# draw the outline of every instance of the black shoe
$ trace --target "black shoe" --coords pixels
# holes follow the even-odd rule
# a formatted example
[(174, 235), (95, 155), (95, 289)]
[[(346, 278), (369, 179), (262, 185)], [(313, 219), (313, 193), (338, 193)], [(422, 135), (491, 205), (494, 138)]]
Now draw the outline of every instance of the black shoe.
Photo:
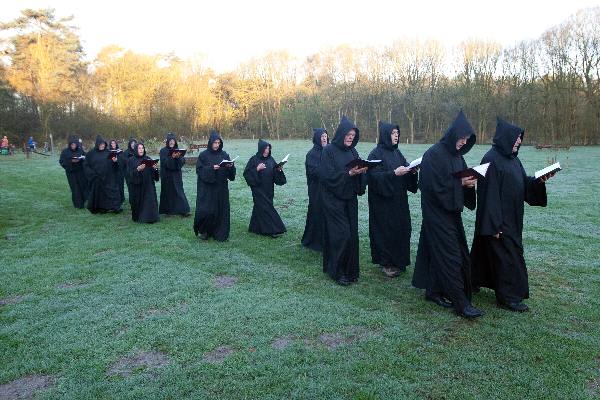
[(349, 277), (343, 276), (339, 278), (335, 281), (340, 285), (343, 286), (347, 286), (351, 284), (352, 282), (353, 281), (348, 278)]
[(457, 311), (457, 314), (465, 318), (470, 319), (474, 319), (482, 316), (483, 312), (476, 308), (471, 305), (468, 305), (465, 307), (460, 311)]
[(208, 235), (207, 233), (203, 233), (201, 234), (200, 235), (200, 239), (204, 240), (208, 240)]
[(453, 306), (452, 302), (443, 297), (439, 295), (431, 294), (426, 294), (425, 296), (425, 300), (433, 302), (438, 305), (445, 308), (452, 308)]
[(529, 309), (527, 305), (521, 302), (511, 303), (504, 303), (498, 302), (497, 305), (501, 308), (514, 312), (527, 312)]

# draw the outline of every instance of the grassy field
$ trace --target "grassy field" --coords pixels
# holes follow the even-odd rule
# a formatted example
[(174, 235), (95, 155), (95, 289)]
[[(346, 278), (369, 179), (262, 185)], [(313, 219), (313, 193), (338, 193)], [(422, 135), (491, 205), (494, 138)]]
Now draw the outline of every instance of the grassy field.
[[(487, 312), (483, 318), (470, 323), (424, 300), (421, 292), (411, 287), (412, 266), (399, 279), (389, 280), (369, 261), (367, 196), (360, 199), (361, 280), (349, 288), (337, 286), (322, 273), (320, 256), (299, 246), (304, 226), (307, 200), (303, 162), (310, 143), (297, 141), (274, 142), (275, 159), (293, 153), (286, 169), (288, 185), (276, 188), (276, 203), (289, 232), (279, 239), (263, 238), (246, 232), (252, 205), (250, 190), (243, 181), (242, 168), (257, 146), (253, 141), (225, 141), (225, 148), (231, 156), (241, 155), (237, 180), (231, 184), (232, 233), (228, 243), (202, 242), (192, 234), (192, 218), (168, 217), (153, 225), (133, 224), (128, 204), (120, 215), (96, 215), (72, 208), (66, 178), (55, 157), (0, 157), (0, 397), (9, 398), (19, 391), (41, 398), (82, 399), (96, 398), (305, 399), (481, 399), (591, 399), (600, 397), (600, 175), (600, 148), (577, 148), (559, 153), (523, 148), (520, 157), (530, 173), (547, 165), (549, 157), (556, 156), (566, 168), (548, 183), (548, 208), (526, 208), (524, 240), (530, 276), (531, 313), (517, 314), (495, 308), (494, 293), (485, 289), (474, 297), (474, 304)], [(419, 194), (409, 196), (413, 220), (412, 257), (414, 262), (420, 225)], [(187, 167), (183, 177), (188, 200), (194, 209), (196, 194), (196, 170)], [(409, 161), (421, 155), (428, 145), (402, 146)], [(477, 163), (489, 147), (477, 145), (466, 157), (469, 164)], [(463, 213), (467, 237), (471, 240), (475, 213)], [(374, 144), (361, 142), (359, 152), (365, 157)]]

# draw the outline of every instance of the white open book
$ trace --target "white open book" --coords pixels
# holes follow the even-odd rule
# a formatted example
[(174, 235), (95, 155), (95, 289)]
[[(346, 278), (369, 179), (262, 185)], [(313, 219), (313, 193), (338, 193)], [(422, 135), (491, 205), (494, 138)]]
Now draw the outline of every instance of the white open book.
[(233, 164), (239, 157), (240, 156), (236, 156), (233, 160), (222, 160), (219, 164), (219, 165), (228, 164)]
[(281, 167), (282, 166), (288, 161), (290, 154), (287, 154), (277, 165), (277, 167)]
[(535, 173), (534, 177), (537, 179), (546, 175), (557, 172), (561, 170), (560, 161), (556, 163), (551, 165), (545, 168), (535, 172)]
[(421, 163), (422, 161), (422, 157), (419, 157), (411, 162), (408, 166), (409, 169), (414, 169), (418, 167)]

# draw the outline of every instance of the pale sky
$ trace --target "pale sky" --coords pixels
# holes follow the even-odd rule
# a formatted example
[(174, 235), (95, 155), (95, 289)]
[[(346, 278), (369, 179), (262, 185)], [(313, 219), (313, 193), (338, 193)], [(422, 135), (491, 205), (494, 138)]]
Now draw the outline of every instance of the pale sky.
[(0, 21), (13, 20), (23, 8), (54, 8), (58, 17), (73, 15), (88, 59), (92, 60), (101, 48), (113, 43), (134, 51), (149, 54), (173, 52), (183, 58), (201, 55), (207, 65), (219, 72), (233, 69), (240, 63), (271, 50), (285, 49), (295, 56), (307, 56), (324, 47), (342, 44), (359, 45), (387, 45), (400, 38), (439, 39), (448, 47), (470, 38), (494, 40), (508, 46), (520, 40), (537, 38), (548, 28), (561, 22), (580, 9), (600, 5), (600, 1), (579, 0), (559, 1), (528, 0), (480, 1), (470, 0), (448, 1), (415, 0), (411, 1), (377, 0), (347, 1), (307, 0), (188, 1), (176, 0), (161, 1), (9, 0), (3, 0), (0, 10)]

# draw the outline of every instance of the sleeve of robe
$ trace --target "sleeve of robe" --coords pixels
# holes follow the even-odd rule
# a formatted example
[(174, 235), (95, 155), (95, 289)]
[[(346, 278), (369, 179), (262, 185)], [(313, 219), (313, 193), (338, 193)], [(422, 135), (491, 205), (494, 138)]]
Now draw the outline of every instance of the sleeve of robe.
[(546, 207), (547, 203), (547, 195), (545, 182), (543, 182), (539, 179), (533, 177), (527, 176), (525, 171), (522, 165), (521, 166), (522, 172), (525, 185), (525, 200), (529, 205), (534, 206), (539, 206)]
[(117, 157), (119, 167), (123, 173), (124, 175), (127, 168), (127, 158), (124, 152), (121, 152)]
[(159, 174), (159, 169), (156, 169), (152, 168), (152, 179), (155, 181), (159, 181), (160, 173)]
[(312, 155), (310, 151), (306, 154), (305, 165), (307, 180), (319, 181), (319, 166), (318, 157)]
[[(448, 164), (445, 159), (436, 157), (435, 154), (431, 154), (421, 165), (421, 181), (423, 184), (421, 188), (422, 193), (429, 195), (433, 202), (439, 207), (449, 212), (458, 212), (462, 210), (463, 206), (467, 204), (468, 196), (471, 201), (469, 205), (474, 205), (475, 193), (474, 189), (467, 189), (462, 186), (460, 179), (455, 178), (451, 175), (452, 171), (448, 168)], [(466, 164), (463, 159), (464, 168), (466, 168)]]
[[(367, 173), (367, 178), (370, 189), (382, 197), (391, 198), (394, 192), (394, 179), (396, 176), (393, 170), (386, 170), (382, 166), (370, 169)], [(381, 154), (376, 147), (369, 155), (368, 159), (381, 159)]]
[[(130, 179), (130, 183), (135, 185), (139, 185), (143, 183), (143, 174), (145, 170), (140, 171), (136, 170), (139, 165), (137, 157), (133, 157), (129, 160), (128, 165), (128, 172)], [(144, 169), (150, 168), (152, 167), (147, 167)]]
[(259, 172), (256, 170), (257, 164), (258, 166), (255, 156), (252, 156), (245, 167), (243, 175), (249, 187), (254, 187), (260, 185), (261, 179)]
[(286, 184), (287, 183), (285, 174), (282, 168), (281, 171), (280, 171), (275, 168), (273, 176), (274, 182), (276, 185), (281, 186)]
[[(70, 172), (74, 170), (73, 164), (76, 164), (72, 162), (72, 158), (67, 150), (63, 150), (60, 155), (59, 164), (68, 172)], [(80, 159), (80, 163), (83, 162)]]
[(196, 170), (197, 175), (199, 179), (206, 183), (212, 184), (216, 182), (217, 172), (214, 167), (205, 156), (201, 153), (197, 159)]
[[(502, 177), (500, 173), (495, 167), (494, 163), (492, 162), (486, 176), (485, 180), (477, 183), (480, 194), (479, 199), (480, 216), (481, 220), (479, 230), (479, 234), (485, 236), (490, 236), (495, 235), (502, 231), (502, 220), (503, 222), (501, 193), (502, 185)], [(482, 163), (488, 162), (484, 159)]]
[(176, 159), (170, 156), (168, 148), (162, 148), (160, 154), (160, 161), (163, 166), (168, 170), (177, 171), (181, 170), (182, 166), (184, 165), (185, 161), (184, 156)]
[(364, 174), (351, 177), (346, 168), (336, 169), (336, 164), (331, 152), (323, 150), (321, 161), (319, 168), (319, 177), (322, 184), (337, 197), (343, 200), (348, 200), (352, 199), (354, 195), (358, 194), (363, 195), (366, 187), (366, 177)]
[[(470, 188), (469, 188), (462, 186), (461, 180), (458, 180), (459, 184), (462, 188), (463, 192), (463, 200), (464, 206), (473, 211), (476, 207), (476, 187)], [(467, 165), (463, 158), (463, 168), (466, 169)]]
[[(230, 182), (235, 180), (236, 172), (235, 162), (230, 169), (229, 167), (227, 170), (227, 178)], [(225, 159), (229, 160), (231, 159), (227, 152), (223, 152), (224, 158)]]

